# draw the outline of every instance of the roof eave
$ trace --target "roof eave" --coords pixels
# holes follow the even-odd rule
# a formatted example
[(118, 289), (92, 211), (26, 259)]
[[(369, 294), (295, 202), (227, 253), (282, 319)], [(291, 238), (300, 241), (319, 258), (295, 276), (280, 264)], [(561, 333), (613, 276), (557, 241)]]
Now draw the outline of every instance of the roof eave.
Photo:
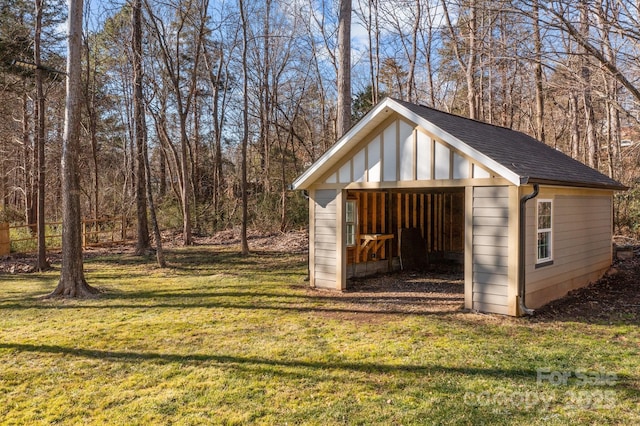
[(555, 180), (531, 177), (521, 177), (520, 183), (521, 185), (534, 184), (553, 186), (560, 186), (582, 188), (621, 191), (625, 191), (630, 188), (616, 182), (612, 184), (574, 181)]

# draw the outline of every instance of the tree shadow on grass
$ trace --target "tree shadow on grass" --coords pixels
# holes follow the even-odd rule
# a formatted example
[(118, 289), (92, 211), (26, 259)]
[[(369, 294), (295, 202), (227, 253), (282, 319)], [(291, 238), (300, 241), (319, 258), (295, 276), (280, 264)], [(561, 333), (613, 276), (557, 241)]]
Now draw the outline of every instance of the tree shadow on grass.
[[(417, 387), (431, 396), (434, 390), (439, 399), (436, 405), (427, 400), (423, 408), (415, 407), (414, 416), (422, 412), (424, 423), (428, 419), (450, 419), (452, 423), (471, 424), (470, 419), (475, 424), (517, 424), (531, 421), (531, 410), (542, 413), (556, 405), (562, 408), (574, 401), (562, 397), (573, 392), (573, 386), (562, 389), (552, 386), (541, 387), (537, 382), (537, 370), (530, 368), (493, 368), (445, 366), (434, 362), (427, 364), (394, 364), (374, 362), (356, 362), (339, 360), (314, 361), (205, 353), (184, 354), (172, 353), (99, 350), (55, 345), (43, 345), (16, 343), (0, 343), (0, 349), (24, 353), (58, 355), (96, 361), (136, 365), (145, 362), (157, 365), (169, 365), (190, 366), (228, 370), (235, 375), (251, 377), (280, 377), (295, 387), (296, 381), (303, 380), (307, 389), (315, 383), (329, 382), (334, 386), (344, 383), (357, 383), (379, 387), (387, 380), (391, 380), (394, 386), (387, 395), (393, 399), (398, 390), (408, 386), (408, 392)], [(622, 405), (622, 409), (633, 405), (640, 393), (633, 383), (633, 378), (622, 376), (614, 388), (616, 405)], [(487, 385), (485, 390), (475, 391), (477, 385), (470, 389), (467, 383), (477, 383), (478, 378)], [(350, 405), (357, 412), (359, 404), (354, 400)], [(538, 401), (550, 401), (548, 407)], [(403, 410), (403, 406), (398, 404), (397, 409)], [(510, 420), (505, 423), (505, 414)]]
[(0, 349), (14, 350), (22, 352), (69, 355), (83, 358), (107, 361), (136, 363), (142, 361), (148, 361), (160, 364), (180, 363), (185, 364), (205, 364), (214, 363), (223, 365), (242, 366), (264, 366), (294, 368), (300, 368), (325, 371), (330, 370), (340, 370), (351, 372), (386, 374), (395, 373), (409, 373), (421, 375), (428, 375), (436, 373), (452, 373), (484, 376), (497, 378), (514, 377), (536, 378), (536, 371), (528, 369), (507, 369), (467, 367), (461, 368), (432, 365), (398, 364), (388, 364), (365, 362), (323, 361), (314, 361), (275, 359), (213, 354), (167, 354), (155, 352), (140, 352), (114, 351), (68, 347), (56, 345), (44, 345), (13, 343), (0, 343)]
[[(351, 314), (355, 315), (362, 314), (387, 316), (391, 315), (408, 316), (443, 316), (462, 311), (457, 305), (446, 311), (429, 311), (417, 312), (413, 310), (406, 310), (383, 307), (376, 309), (376, 305), (372, 304), (355, 305), (342, 307), (328, 306), (307, 306), (303, 304), (263, 302), (252, 300), (245, 304), (222, 301), (202, 301), (179, 303), (156, 303), (151, 299), (150, 303), (111, 303), (87, 304), (71, 303), (67, 304), (15, 303), (0, 303), (0, 310), (23, 309), (55, 309), (70, 309), (74, 310), (87, 309), (189, 309), (195, 308), (245, 310), (252, 311), (258, 310), (265, 311), (303, 313), (334, 314)], [(105, 301), (105, 296), (98, 300)]]
[[(453, 367), (436, 364), (421, 365), (417, 364), (389, 364), (370, 362), (355, 362), (335, 360), (319, 361), (294, 360), (218, 354), (177, 354), (153, 352), (143, 352), (115, 351), (66, 347), (58, 345), (42, 345), (18, 343), (0, 343), (0, 349), (22, 352), (67, 355), (96, 360), (129, 363), (137, 363), (141, 361), (147, 361), (161, 365), (174, 363), (200, 365), (207, 364), (218, 364), (222, 366), (228, 366), (239, 369), (254, 370), (260, 370), (266, 367), (293, 369), (301, 369), (315, 371), (341, 371), (349, 373), (388, 374), (409, 374), (427, 377), (436, 374), (451, 374), (469, 376), (480, 376), (495, 379), (524, 379), (533, 384), (538, 382), (538, 370), (530, 368), (505, 368)], [(623, 389), (633, 396), (638, 396), (640, 391), (634, 383), (635, 378), (619, 375), (615, 386), (617, 390)], [(296, 374), (289, 371), (283, 373), (305, 377), (309, 375), (301, 372)]]

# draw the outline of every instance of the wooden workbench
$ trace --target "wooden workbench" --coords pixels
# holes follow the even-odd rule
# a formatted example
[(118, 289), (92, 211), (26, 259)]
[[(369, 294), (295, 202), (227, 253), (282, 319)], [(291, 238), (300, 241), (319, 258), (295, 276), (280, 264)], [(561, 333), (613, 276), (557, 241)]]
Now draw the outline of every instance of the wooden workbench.
[(360, 240), (357, 246), (355, 259), (356, 263), (360, 263), (360, 262), (363, 257), (365, 262), (369, 260), (369, 253), (377, 253), (382, 247), (386, 241), (394, 238), (394, 234), (360, 234)]

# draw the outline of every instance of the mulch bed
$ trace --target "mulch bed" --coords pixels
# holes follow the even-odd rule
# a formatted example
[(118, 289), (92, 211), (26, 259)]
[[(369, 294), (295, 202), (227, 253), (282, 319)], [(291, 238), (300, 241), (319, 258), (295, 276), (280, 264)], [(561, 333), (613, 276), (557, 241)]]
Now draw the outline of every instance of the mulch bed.
[(640, 257), (638, 251), (631, 259), (616, 261), (610, 271), (600, 280), (585, 287), (573, 291), (563, 298), (552, 302), (535, 311), (534, 320), (547, 321), (553, 320), (566, 321), (597, 322), (595, 323), (611, 322), (640, 323)]

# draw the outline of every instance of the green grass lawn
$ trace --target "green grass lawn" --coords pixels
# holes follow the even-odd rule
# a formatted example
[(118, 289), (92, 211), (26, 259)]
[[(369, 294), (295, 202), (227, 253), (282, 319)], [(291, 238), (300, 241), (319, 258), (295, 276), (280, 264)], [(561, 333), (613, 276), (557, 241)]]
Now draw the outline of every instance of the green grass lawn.
[[(170, 269), (158, 270), (152, 260), (125, 255), (93, 258), (84, 263), (88, 282), (106, 292), (97, 300), (42, 300), (37, 297), (54, 290), (59, 272), (0, 276), (0, 424), (15, 424), (337, 424), (640, 424), (640, 374), (639, 367), (640, 335), (637, 324), (538, 321), (465, 313), (409, 314), (376, 308), (375, 302), (363, 308), (350, 299), (333, 297), (306, 289), (306, 255), (264, 253), (241, 257), (237, 248), (200, 246), (167, 252)], [(565, 383), (558, 379), (563, 371), (572, 374)], [(594, 383), (599, 377), (610, 384)]]

